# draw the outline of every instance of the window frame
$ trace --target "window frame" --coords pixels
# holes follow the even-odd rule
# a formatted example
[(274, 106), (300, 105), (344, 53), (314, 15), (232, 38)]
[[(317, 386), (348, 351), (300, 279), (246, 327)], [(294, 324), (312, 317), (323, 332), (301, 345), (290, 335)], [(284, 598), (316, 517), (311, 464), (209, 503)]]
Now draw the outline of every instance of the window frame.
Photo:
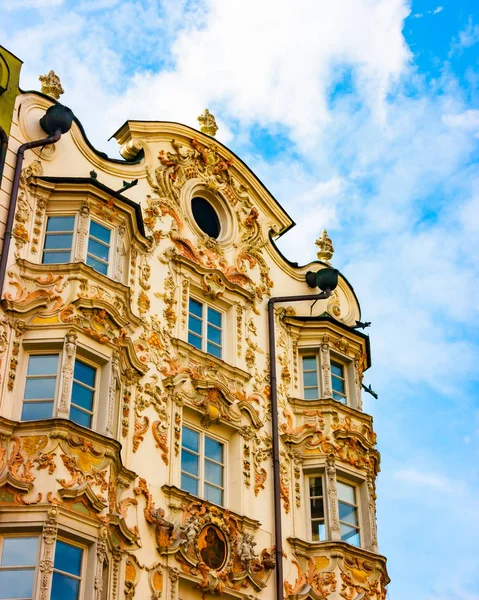
[[(335, 354), (330, 354), (330, 365), (329, 363), (331, 381), (332, 399), (346, 406), (351, 406), (349, 386), (349, 382), (348, 382), (350, 370), (350, 363), (339, 357)], [(335, 374), (333, 375), (332, 369), (333, 363), (342, 367), (343, 376), (342, 379), (344, 383), (344, 395), (336, 391), (333, 387), (333, 377), (341, 378)], [(344, 402), (334, 397), (334, 393), (338, 393), (340, 395), (344, 397)]]
[[(69, 415), (68, 420), (91, 431), (98, 431), (99, 409), (99, 398), (104, 387), (104, 370), (110, 363), (112, 359), (99, 356), (98, 362), (94, 361), (86, 355), (82, 346), (78, 344), (73, 364), (72, 383), (70, 396), (68, 402)], [(95, 387), (93, 396), (91, 422), (89, 427), (77, 423), (70, 418), (72, 405), (80, 411), (87, 412), (81, 408), (77, 408), (80, 405), (72, 403), (73, 397), (74, 369), (77, 361), (95, 369)], [(25, 366), (21, 380), (23, 384), (20, 407), (17, 413), (19, 422), (29, 422), (46, 419), (22, 419), (23, 408), (25, 400), (25, 394), (28, 376), (27, 376), (31, 356), (37, 356), (58, 355), (58, 360), (55, 390), (55, 395), (53, 401), (52, 415), (47, 418), (59, 418), (58, 413), (61, 390), (63, 361), (64, 356), (63, 339), (47, 344), (43, 350), (41, 342), (35, 345), (33, 348), (29, 348), (30, 344), (24, 347), (24, 361)]]
[[(10, 600), (34, 600), (36, 596), (36, 590), (38, 578), (42, 544), (41, 532), (25, 531), (14, 532), (6, 531), (7, 532), (0, 531), (0, 561), (3, 557), (4, 541), (7, 538), (12, 538), (16, 539), (23, 538), (37, 538), (36, 561), (34, 565), (23, 565), (13, 569), (14, 570), (25, 570), (29, 569), (33, 566), (33, 574), (31, 598), (23, 598), (7, 599)], [(12, 566), (8, 567), (7, 565), (4, 566), (0, 566), (0, 572), (11, 570)]]
[[(228, 444), (226, 440), (209, 432), (207, 433), (189, 422), (182, 422), (181, 431), (179, 469), (179, 487), (184, 491), (218, 506), (226, 508), (227, 496), (227, 475), (228, 453)], [(206, 481), (205, 476), (205, 464), (208, 459), (215, 464), (221, 464), (223, 477), (222, 486), (219, 486), (211, 482)], [(205, 439), (206, 437), (221, 444), (223, 448), (223, 464), (219, 463), (210, 458), (207, 458), (205, 452)], [(198, 465), (198, 478), (190, 473), (183, 470), (183, 464), (182, 457), (183, 449), (199, 456)], [(199, 451), (197, 453), (183, 446), (183, 431), (185, 427), (199, 434)], [(205, 483), (222, 491), (222, 503), (220, 504), (207, 499), (205, 496)], [(181, 481), (183, 473), (188, 476), (198, 481), (198, 493), (194, 494), (183, 488)]]
[[(50, 597), (53, 590), (53, 577), (55, 572), (65, 575), (80, 582), (78, 590), (77, 600), (82, 600), (87, 574), (87, 570), (89, 558), (89, 548), (87, 545), (79, 543), (75, 540), (73, 540), (60, 534), (55, 541), (55, 548), (54, 548), (52, 569), (50, 581)], [(80, 575), (78, 576), (68, 572), (62, 571), (55, 567), (55, 561), (58, 543), (61, 542), (70, 546), (81, 549), (82, 553), (80, 571)]]
[[(225, 360), (226, 347), (225, 346), (225, 333), (226, 311), (216, 304), (210, 303), (195, 295), (190, 294), (188, 299), (187, 314), (188, 314), (186, 332), (186, 339), (187, 343), (204, 353), (220, 360)], [(215, 329), (220, 331), (221, 335), (221, 346), (208, 339), (208, 326), (210, 325)], [(208, 310), (210, 309), (221, 315), (221, 328), (208, 320)], [(190, 328), (190, 320), (191, 316), (201, 321), (202, 325), (202, 331), (201, 336)], [(202, 314), (201, 318), (197, 315), (191, 312), (190, 307), (191, 301), (195, 301), (202, 306)], [(220, 348), (220, 357), (208, 351), (208, 343), (216, 347)], [(190, 333), (195, 337), (201, 339), (201, 348), (190, 342)]]
[[(85, 236), (85, 245), (84, 256), (79, 260), (74, 260), (77, 253), (79, 241), (80, 214), (81, 208), (79, 205), (78, 209), (73, 211), (67, 208), (63, 211), (58, 209), (51, 211), (46, 210), (45, 217), (45, 221), (42, 232), (40, 258), (40, 264), (45, 265), (62, 265), (80, 262), (93, 269), (95, 272), (112, 279), (117, 266), (117, 259), (115, 251), (117, 240), (118, 229), (119, 225), (108, 223), (104, 221), (96, 215), (88, 214), (87, 221), (87, 230)], [(47, 228), (49, 217), (71, 217), (74, 216), (74, 227), (72, 237), (72, 246), (70, 252), (70, 259), (68, 262), (56, 263), (47, 263), (43, 262), (43, 258), (47, 236)], [(93, 259), (107, 264), (107, 272), (103, 273), (91, 265), (86, 262), (90, 253), (88, 250), (90, 237), (102, 244), (107, 245), (103, 241), (90, 234), (91, 226), (92, 222), (97, 224), (110, 231), (109, 253), (107, 262), (93, 255)], [(129, 271), (124, 265), (123, 272)]]
[[(300, 375), (300, 387), (301, 399), (307, 402), (313, 402), (324, 398), (323, 382), (321, 373), (323, 366), (321, 363), (322, 358), (320, 347), (301, 347), (299, 349)], [(330, 352), (328, 368), (331, 382), (331, 399), (345, 406), (355, 408), (352, 403), (351, 388), (350, 377), (354, 366), (352, 361), (335, 353)], [(318, 398), (305, 398), (304, 363), (304, 357), (316, 357), (316, 375), (318, 391)], [(334, 397), (335, 390), (333, 388), (333, 375), (331, 367), (332, 363), (336, 363), (342, 367), (344, 376), (343, 378), (345, 391), (344, 398), (344, 402)]]
[[(338, 522), (340, 527), (343, 524), (355, 528), (359, 537), (359, 545), (353, 544), (341, 538), (342, 541), (360, 549), (363, 545), (363, 528), (361, 518), (361, 497), (360, 483), (356, 483), (340, 475), (336, 480), (336, 483), (340, 483), (354, 490), (355, 504), (353, 505), (339, 498), (339, 491), (337, 495), (338, 509)], [(354, 506), (356, 513), (357, 526), (354, 526), (344, 521), (341, 521), (339, 513), (339, 503), (342, 502), (350, 506)]]
[[(320, 355), (318, 350), (311, 349), (311, 350), (306, 349), (300, 352), (301, 366), (301, 386), (302, 398), (306, 401), (314, 401), (320, 399), (322, 390), (321, 387), (321, 380), (320, 376), (321, 370), (320, 359)], [(310, 387), (312, 388), (314, 386), (305, 386), (305, 372), (313, 372), (310, 370), (304, 371), (304, 358), (310, 358), (314, 357), (316, 362), (316, 380), (317, 384), (316, 388), (318, 391), (318, 396), (315, 398), (306, 398), (305, 389)]]
[[(331, 524), (329, 488), (325, 468), (309, 469), (302, 474), (304, 475), (307, 502), (306, 517), (306, 539), (313, 543), (318, 543), (335, 541), (332, 536)], [(364, 548), (365, 541), (364, 537), (365, 533), (362, 510), (363, 510), (363, 486), (367, 485), (364, 480), (351, 477), (339, 470), (336, 477), (336, 508), (339, 528), (342, 522), (347, 526), (354, 527), (348, 523), (341, 521), (339, 515), (339, 504), (340, 502), (337, 484), (341, 483), (349, 487), (354, 489), (356, 514), (357, 524), (356, 528), (359, 536), (359, 545), (355, 545), (340, 537), (336, 541), (344, 542), (355, 548)], [(310, 479), (319, 477), (322, 479), (323, 493), (323, 508), (324, 516), (325, 536), (325, 540), (313, 540), (313, 534), (312, 529), (313, 519), (311, 513)]]

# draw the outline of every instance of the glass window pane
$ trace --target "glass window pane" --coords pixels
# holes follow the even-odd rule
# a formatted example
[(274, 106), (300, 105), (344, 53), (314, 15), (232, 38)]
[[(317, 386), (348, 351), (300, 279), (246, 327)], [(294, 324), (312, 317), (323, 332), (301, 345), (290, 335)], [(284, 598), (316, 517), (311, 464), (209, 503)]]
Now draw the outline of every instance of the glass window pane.
[(193, 475), (198, 476), (199, 472), (199, 457), (184, 449), (182, 451), (181, 466), (182, 470), (188, 473)]
[(81, 566), (83, 553), (83, 549), (62, 541), (57, 541), (55, 551), (54, 568), (55, 568), (68, 573), (79, 576), (81, 573)]
[(201, 318), (202, 316), (202, 304), (194, 299), (190, 298), (189, 303), (189, 312)]
[(91, 428), (92, 415), (76, 408), (73, 406), (71, 406), (70, 413), (70, 420), (84, 427)]
[(312, 536), (312, 540), (315, 541), (325, 541), (326, 539), (325, 523), (320, 521), (312, 521), (311, 526)]
[(340, 524), (341, 539), (355, 546), (360, 547), (360, 537), (358, 529), (349, 526), (341, 523)]
[(197, 495), (198, 495), (198, 480), (194, 479), (183, 473), (181, 475), (181, 489), (182, 489), (192, 494)]
[(195, 317), (191, 315), (190, 314), (188, 326), (189, 330), (199, 335), (200, 337), (202, 334), (202, 321)]
[(88, 245), (88, 253), (91, 254), (97, 258), (101, 259), (108, 262), (109, 252), (109, 247), (91, 238), (90, 237)]
[(92, 387), (96, 386), (95, 385), (96, 368), (90, 366), (76, 359), (74, 367), (74, 379)]
[(38, 537), (7, 537), (3, 539), (2, 557), (0, 564), (2, 566), (32, 566), (36, 564), (37, 551), (38, 547)]
[(210, 307), (208, 307), (208, 322), (220, 328), (221, 328), (222, 324), (222, 314), (214, 309)]
[(207, 346), (207, 352), (219, 358), (221, 358), (222, 352), (221, 348), (210, 343), (208, 343)]
[(190, 332), (188, 335), (188, 343), (189, 343), (199, 349), (203, 348), (202, 347), (202, 342), (201, 338), (195, 335)]
[(33, 591), (34, 569), (26, 569), (24, 570), (15, 570), (11, 571), (5, 570), (0, 570), (0, 599), (32, 598)]
[(346, 398), (337, 392), (333, 392), (333, 399), (334, 399), (344, 404), (346, 404)]
[(339, 502), (339, 517), (340, 521), (343, 521), (352, 525), (357, 525), (357, 521), (356, 508), (353, 506)]
[(57, 371), (58, 363), (58, 354), (54, 354), (52, 355), (31, 355), (29, 358), (28, 372), (27, 375), (56, 375)]
[(195, 452), (199, 452), (199, 433), (187, 427), (182, 427), (182, 446), (191, 450)]
[(212, 486), (205, 483), (205, 499), (210, 501), (216, 504), (221, 505), (223, 504), (223, 491), (218, 488)]
[(108, 244), (110, 243), (111, 234), (111, 230), (105, 227), (94, 221), (91, 221), (90, 226), (90, 235)]
[(311, 507), (311, 518), (316, 519), (324, 519), (324, 508), (323, 499), (321, 498), (317, 498), (315, 499), (311, 499), (310, 503)]
[(78, 600), (80, 581), (54, 571), (52, 579), (52, 586), (50, 600)]
[(27, 402), (23, 403), (21, 421), (36, 420), (52, 418), (53, 412), (53, 401), (51, 402)]
[(344, 377), (343, 365), (331, 361), (331, 373), (334, 375), (341, 376), (339, 377)]
[(72, 403), (73, 403), (87, 410), (91, 411), (93, 407), (94, 392), (88, 388), (85, 387), (79, 384), (74, 381), (72, 388)]
[(338, 392), (345, 393), (344, 381), (335, 377), (332, 377), (332, 389)]
[(209, 437), (205, 436), (205, 456), (214, 460), (218, 462), (223, 463), (223, 444)]
[(303, 356), (303, 370), (312, 370), (316, 371), (317, 367), (316, 357), (314, 356)]
[(86, 263), (93, 268), (99, 272), (106, 275), (108, 270), (108, 265), (99, 261), (94, 258), (90, 256), (87, 256), (87, 258)]
[(61, 264), (70, 262), (70, 258), (71, 252), (45, 252), (43, 255), (43, 261), (42, 259), (43, 264)]
[(304, 390), (304, 398), (307, 400), (311, 400), (318, 399), (319, 397), (319, 393), (318, 388), (308, 388)]
[(45, 242), (44, 249), (66, 249), (71, 250), (73, 237), (72, 234), (47, 234), (45, 238)]
[(221, 346), (221, 330), (215, 328), (209, 325), (208, 326), (208, 331), (207, 336), (208, 340), (220, 346)]
[(337, 484), (338, 499), (347, 502), (351, 504), (355, 504), (355, 487), (338, 481)]
[(311, 497), (316, 496), (321, 496), (323, 495), (322, 490), (322, 478), (320, 477), (310, 477), (309, 480), (310, 491), (310, 495)]
[(73, 231), (75, 218), (74, 216), (49, 216), (47, 223), (47, 232), (56, 231)]
[(315, 371), (311, 371), (313, 372), (304, 372), (303, 375), (303, 381), (304, 387), (317, 387), (318, 381), (317, 376), (317, 372)]
[(53, 399), (55, 395), (56, 383), (56, 377), (51, 377), (45, 378), (37, 378), (27, 379), (25, 388), (24, 399), (28, 400), (33, 399)]
[(205, 460), (205, 481), (221, 486), (223, 486), (223, 467), (215, 463)]

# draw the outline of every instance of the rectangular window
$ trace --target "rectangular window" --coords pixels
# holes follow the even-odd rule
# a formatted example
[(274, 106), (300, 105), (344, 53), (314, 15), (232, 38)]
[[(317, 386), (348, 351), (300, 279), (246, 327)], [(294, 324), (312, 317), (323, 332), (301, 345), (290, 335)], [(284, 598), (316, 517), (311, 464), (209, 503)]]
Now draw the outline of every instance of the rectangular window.
[(335, 361), (331, 360), (331, 376), (332, 382), (333, 398), (346, 405), (347, 396), (346, 395), (346, 390), (345, 369), (344, 365)]
[(192, 494), (202, 497), (218, 505), (223, 505), (224, 499), (224, 444), (209, 436), (188, 427), (184, 426), (182, 432), (181, 475), (181, 488)]
[(21, 419), (23, 421), (52, 418), (53, 413), (56, 389), (59, 358), (59, 354), (48, 354), (44, 355), (30, 355), (28, 366)]
[(326, 533), (325, 516), (324, 503), (323, 480), (321, 476), (311, 476), (309, 479), (310, 516), (311, 522), (311, 537), (312, 541), (326, 541)]
[(42, 261), (43, 264), (52, 264), (67, 263), (71, 261), (71, 254), (73, 243), (73, 239), (75, 216), (49, 216), (47, 222)]
[(77, 359), (75, 360), (70, 411), (70, 419), (80, 425), (90, 428), (92, 420), (95, 391), (96, 373), (97, 369)]
[(222, 313), (208, 305), (200, 302), (190, 297), (189, 302), (188, 335), (188, 342), (197, 348), (220, 358), (222, 357), (222, 321), (223, 317)]
[(360, 547), (360, 531), (358, 514), (357, 495), (357, 488), (354, 486), (338, 481), (337, 480), (338, 503), (341, 539), (355, 546)]
[(92, 220), (90, 224), (87, 253), (87, 264), (91, 266), (99, 272), (106, 275), (108, 270), (111, 234), (111, 230)]
[(82, 576), (83, 549), (77, 546), (58, 540), (56, 544), (52, 580), (52, 584), (50, 600), (78, 600), (80, 592)]
[(318, 356), (313, 354), (311, 355), (303, 355), (302, 359), (303, 379), (303, 387), (304, 399), (308, 400), (313, 399), (319, 399), (318, 374)]
[(39, 537), (4, 537), (0, 539), (0, 599), (5, 600), (21, 599), (22, 600), (29, 600), (33, 598), (33, 588), (39, 541)]

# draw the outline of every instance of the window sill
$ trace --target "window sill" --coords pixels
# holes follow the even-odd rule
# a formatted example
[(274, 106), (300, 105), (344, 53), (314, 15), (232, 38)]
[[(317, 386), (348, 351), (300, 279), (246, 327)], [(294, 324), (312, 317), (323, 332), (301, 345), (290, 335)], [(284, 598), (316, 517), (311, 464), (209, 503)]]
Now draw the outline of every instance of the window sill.
[(315, 542), (294, 537), (288, 537), (287, 540), (290, 543), (293, 554), (301, 555), (313, 558), (319, 554), (326, 554), (348, 560), (352, 558), (365, 559), (372, 562), (385, 573), (387, 581), (386, 586), (389, 581), (386, 568), (386, 558), (380, 554), (364, 548), (359, 548), (343, 541), (323, 541)]

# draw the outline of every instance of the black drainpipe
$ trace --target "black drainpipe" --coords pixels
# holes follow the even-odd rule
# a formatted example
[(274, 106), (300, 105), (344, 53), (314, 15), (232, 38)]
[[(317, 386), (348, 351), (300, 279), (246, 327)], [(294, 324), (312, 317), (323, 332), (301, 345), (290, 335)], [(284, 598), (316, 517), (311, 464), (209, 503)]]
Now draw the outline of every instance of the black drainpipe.
[(280, 459), (278, 413), (277, 390), (276, 357), (275, 334), (274, 307), (275, 303), (284, 302), (313, 301), (329, 298), (332, 290), (328, 289), (317, 294), (276, 297), (268, 299), (268, 323), (270, 367), (270, 385), (272, 420), (273, 477), (274, 501), (274, 516), (276, 579), (276, 596), (277, 600), (284, 600), (283, 585), (283, 560), (282, 537), (281, 502), (280, 489)]
[(40, 120), (40, 124), (44, 130), (49, 136), (45, 138), (25, 143), (18, 148), (7, 218), (5, 233), (0, 261), (0, 299), (2, 298), (7, 262), (12, 235), (13, 224), (18, 194), (19, 184), (25, 151), (29, 149), (56, 143), (62, 135), (70, 130), (73, 119), (73, 114), (70, 109), (60, 104), (56, 104), (48, 108), (45, 114)]
[(8, 137), (6, 133), (2, 127), (0, 127), (0, 185), (1, 185), (4, 167), (5, 163), (8, 144)]

